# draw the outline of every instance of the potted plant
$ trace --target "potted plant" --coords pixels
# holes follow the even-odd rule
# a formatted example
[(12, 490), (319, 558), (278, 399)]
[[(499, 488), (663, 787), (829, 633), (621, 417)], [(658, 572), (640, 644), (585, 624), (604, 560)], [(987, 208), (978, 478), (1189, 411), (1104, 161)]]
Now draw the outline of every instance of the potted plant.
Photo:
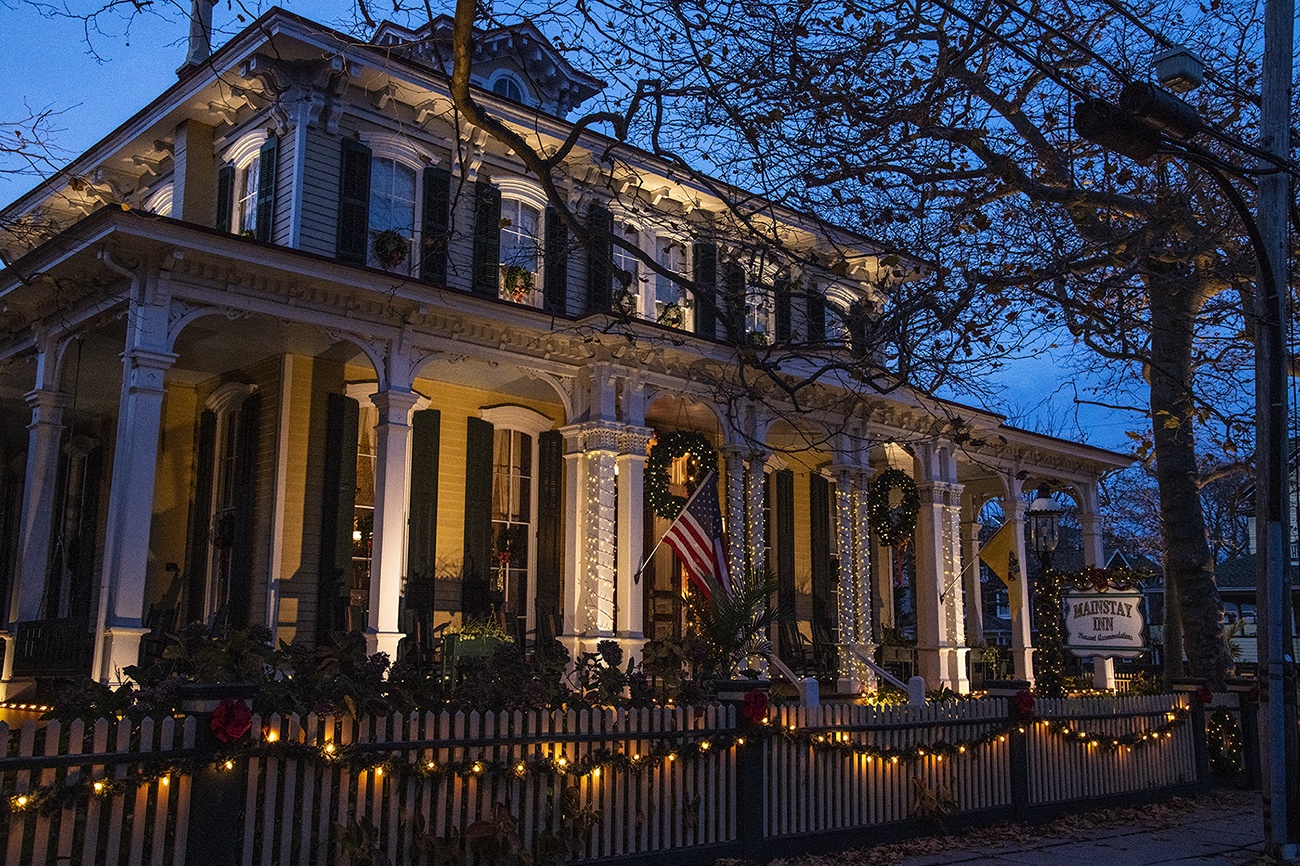
[(534, 274), (525, 267), (518, 265), (506, 265), (503, 270), (503, 287), (506, 298), (516, 303), (524, 304), (529, 301), (534, 290)]
[(381, 267), (388, 269), (394, 269), (401, 266), (410, 252), (410, 240), (396, 229), (387, 229), (376, 234), (372, 244), (375, 256)]
[(514, 642), (514, 639), (495, 618), (490, 617), (482, 620), (470, 619), (466, 620), (459, 629), (450, 633), (447, 638), (449, 651), (454, 659), (471, 658), (487, 658), (501, 644)]
[(734, 577), (730, 595), (720, 595), (707, 602), (701, 599), (695, 605), (697, 633), (707, 648), (704, 667), (716, 677), (718, 697), (722, 700), (742, 700), (747, 693), (767, 690), (768, 681), (759, 679), (760, 671), (752, 664), (766, 662), (775, 653), (768, 632), (776, 613), (769, 605), (769, 600), (777, 594), (777, 582), (771, 577), (762, 578), (748, 573)]

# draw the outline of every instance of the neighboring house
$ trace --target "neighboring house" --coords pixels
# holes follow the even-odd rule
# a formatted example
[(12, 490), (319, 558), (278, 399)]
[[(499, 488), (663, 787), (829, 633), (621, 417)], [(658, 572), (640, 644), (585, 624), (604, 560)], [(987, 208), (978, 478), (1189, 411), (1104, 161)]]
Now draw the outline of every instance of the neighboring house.
[[(667, 549), (637, 568), (669, 524), (645, 505), (647, 455), (674, 432), (698, 432), (716, 453), (733, 570), (772, 569), (794, 633), (870, 654), (892, 589), (891, 558), (867, 533), (865, 495), (873, 472), (894, 465), (916, 478), (922, 503), (913, 549), (919, 668), (933, 686), (967, 687), (962, 563), (973, 555), (965, 528), (990, 497), (1023, 522), (1024, 494), (1045, 481), (1077, 502), (1088, 548), (1101, 557), (1096, 479), (1128, 459), (1108, 451), (1012, 429), (1000, 417), (902, 389), (837, 403), (852, 409), (782, 421), (780, 398), (726, 399), (696, 371), (733, 369), (738, 353), (720, 340), (718, 315), (740, 316), (757, 342), (852, 349), (827, 310), (880, 302), (885, 250), (869, 239), (770, 204), (761, 208), (795, 245), (849, 267), (782, 269), (741, 260), (728, 237), (727, 202), (645, 153), (584, 132), (569, 157), (564, 192), (597, 238), (592, 248), (575, 245), (519, 159), (452, 112), (444, 69), (446, 18), (416, 32), (385, 25), (366, 43), (280, 10), (271, 10), (213, 54), (195, 43), (178, 82), (58, 174), (0, 212), (8, 269), (0, 273), (0, 548), (7, 693), (52, 672), (83, 672), (110, 682), (180, 622), (267, 626), (280, 640), (318, 642), (339, 631), (363, 632), (370, 649), (396, 653), (404, 636), (470, 617), (496, 617), (525, 639), (556, 637), (575, 650), (612, 636), (632, 645), (681, 630), (682, 574)], [(569, 135), (568, 113), (602, 85), (570, 65), (530, 23), (479, 33), (475, 97), (512, 127), (549, 147)], [(711, 302), (689, 305), (674, 281), (641, 274), (611, 233), (694, 279)], [(1027, 623), (1012, 635), (1018, 673), (1028, 673)], [(843, 685), (855, 688), (862, 673), (849, 651), (839, 653)], [(675, 459), (665, 479), (681, 492), (686, 458)], [(944, 418), (970, 419), (960, 447)], [(627, 290), (613, 279), (617, 270), (634, 272)]]
[[(1215, 578), (1224, 607), (1224, 624), (1228, 632), (1234, 661), (1242, 665), (1254, 665), (1258, 660), (1256, 598), (1256, 555), (1252, 553), (1217, 564), (1215, 571)], [(1300, 568), (1292, 562), (1289, 577), (1291, 591), (1288, 595), (1294, 613), (1300, 603)], [(1296, 644), (1297, 632), (1293, 627), (1292, 642), (1300, 650), (1300, 644)]]

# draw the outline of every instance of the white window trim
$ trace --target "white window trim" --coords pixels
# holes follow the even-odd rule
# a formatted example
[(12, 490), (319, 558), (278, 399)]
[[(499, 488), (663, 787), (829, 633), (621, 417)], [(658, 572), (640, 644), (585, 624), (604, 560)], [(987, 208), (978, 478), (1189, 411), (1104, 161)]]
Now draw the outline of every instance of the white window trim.
[[(544, 292), (546, 212), (548, 200), (541, 186), (527, 179), (516, 177), (497, 177), (491, 180), (501, 196), (503, 214), (505, 202), (509, 200), (516, 201), (534, 209), (538, 212), (537, 228), (538, 262), (533, 291), (533, 302), (524, 305), (540, 309)], [(501, 286), (498, 285), (498, 298), (501, 294)]]
[(556, 423), (550, 418), (530, 408), (514, 404), (507, 404), (480, 408), (480, 418), (496, 426), (529, 434), (535, 438), (543, 432), (553, 429)]
[(372, 156), (392, 158), (405, 164), (419, 173), (426, 166), (439, 164), (441, 160), (435, 152), (423, 146), (409, 137), (385, 131), (370, 131), (360, 133), (359, 140), (372, 150)]
[(249, 396), (257, 390), (256, 384), (236, 382), (228, 382), (214, 389), (205, 400), (205, 408), (219, 415), (227, 413), (236, 408)]
[(172, 216), (174, 196), (174, 187), (172, 183), (168, 183), (150, 195), (145, 201), (145, 210), (158, 216), (168, 217)]
[[(651, 234), (655, 261), (659, 265), (659, 249), (661, 245), (672, 244), (680, 245), (682, 251), (682, 277), (687, 280), (693, 280), (693, 239), (688, 233), (672, 230), (655, 229)], [(653, 273), (653, 278), (648, 282), (646, 306), (651, 321), (657, 321), (657, 313), (656, 302), (681, 304), (686, 300), (694, 298), (681, 286), (676, 286), (676, 297), (671, 299), (658, 298), (658, 273)], [(683, 329), (688, 331), (693, 330), (695, 309), (684, 309)]]
[(270, 136), (269, 132), (263, 128), (243, 135), (224, 151), (222, 162), (232, 165), (239, 171), (246, 170), (253, 159), (257, 157)]

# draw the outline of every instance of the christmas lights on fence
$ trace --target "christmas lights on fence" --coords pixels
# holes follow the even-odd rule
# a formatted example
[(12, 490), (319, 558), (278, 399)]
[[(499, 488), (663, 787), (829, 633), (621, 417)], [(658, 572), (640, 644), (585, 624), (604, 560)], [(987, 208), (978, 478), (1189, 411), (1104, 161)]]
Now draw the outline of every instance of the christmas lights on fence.
[[(422, 748), (419, 744), (323, 743), (318, 745), (287, 740), (273, 729), (256, 739), (249, 737), (230, 750), (213, 756), (168, 760), (164, 754), (152, 759), (142, 754), (121, 777), (99, 778), (73, 771), (62, 784), (37, 786), (0, 801), (0, 809), (10, 813), (44, 811), (46, 815), (94, 798), (123, 795), (150, 784), (170, 785), (170, 777), (190, 775), (206, 766), (232, 772), (245, 759), (300, 760), (402, 782), (448, 778), (486, 778), (509, 781), (537, 777), (599, 778), (604, 772), (636, 774), (671, 764), (674, 760), (722, 752), (746, 745), (746, 734), (714, 732), (659, 741), (644, 752), (599, 748), (572, 758), (563, 751), (517, 757), (464, 757), (449, 761), (421, 757), (420, 751), (449, 748), (434, 741)], [(971, 754), (994, 743), (1005, 743), (1012, 734), (1024, 734), (1034, 727), (1091, 750), (1099, 747), (1114, 752), (1167, 742), (1190, 715), (1190, 708), (1177, 706), (1164, 713), (1163, 722), (1147, 730), (1120, 735), (1091, 731), (1045, 718), (1013, 719), (993, 725), (978, 737), (881, 747), (854, 739), (863, 730), (785, 727), (765, 717), (747, 734), (774, 737), (815, 750), (901, 765)], [(87, 765), (94, 765), (94, 756), (87, 754)]]

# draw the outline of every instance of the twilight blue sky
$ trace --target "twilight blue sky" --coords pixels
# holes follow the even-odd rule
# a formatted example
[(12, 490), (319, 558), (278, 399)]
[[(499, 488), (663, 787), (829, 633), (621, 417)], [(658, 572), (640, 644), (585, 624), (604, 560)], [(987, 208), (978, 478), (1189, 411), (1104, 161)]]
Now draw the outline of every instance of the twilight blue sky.
[[(92, 42), (102, 59), (98, 60), (89, 51), (81, 22), (45, 18), (20, 0), (0, 0), (0, 125), (35, 111), (55, 110), (53, 144), (60, 148), (59, 162), (66, 162), (98, 141), (175, 81), (175, 70), (183, 60), (187, 25), (181, 14), (140, 18), (125, 37), (119, 21), (106, 21), (103, 34), (92, 35)], [(1128, 450), (1131, 444), (1123, 432), (1143, 423), (1136, 415), (1074, 404), (1070, 382), (1080, 380), (1067, 351), (1057, 350), (1038, 358), (1013, 362), (997, 377), (1004, 393), (989, 408), (1012, 415), (1019, 426), (1119, 450)], [(344, 0), (281, 0), (280, 5), (294, 12), (336, 26), (349, 10)], [(34, 186), (38, 178), (0, 172), (0, 203), (8, 203)], [(219, 3), (215, 10), (215, 28), (231, 32), (240, 26), (230, 5)], [(14, 167), (0, 154), (0, 170)]]

